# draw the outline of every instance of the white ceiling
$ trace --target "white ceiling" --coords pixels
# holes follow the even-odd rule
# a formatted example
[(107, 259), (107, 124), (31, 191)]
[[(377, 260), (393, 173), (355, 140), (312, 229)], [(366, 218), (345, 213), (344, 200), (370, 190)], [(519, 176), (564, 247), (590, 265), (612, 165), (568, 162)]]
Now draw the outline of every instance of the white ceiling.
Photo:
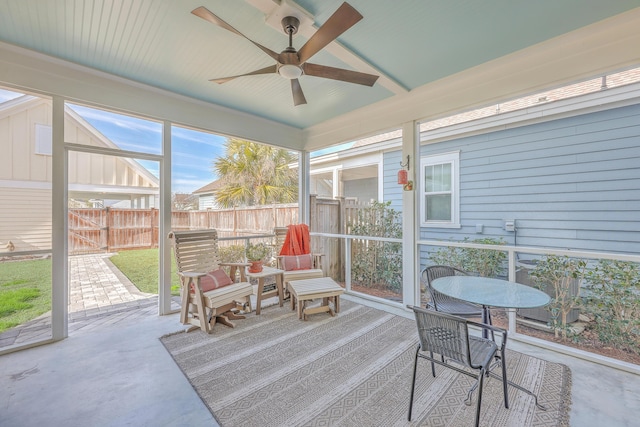
[[(218, 86), (209, 79), (245, 73), (275, 64), (273, 60), (246, 39), (194, 16), (190, 10), (203, 5), (250, 39), (280, 53), (288, 44), (287, 37), (277, 25), (284, 8), (309, 19), (309, 24), (301, 28), (293, 43), (298, 50), (341, 4), (342, 0), (300, 0), (296, 3), (270, 0), (82, 0), (0, 0), (0, 41), (25, 48), (151, 86), (246, 113), (306, 131), (309, 147), (322, 145), (313, 139), (327, 137), (331, 142), (427, 116), (433, 116), (546, 87), (640, 63), (639, 32), (640, 0), (400, 0), (349, 0), (350, 4), (365, 17), (312, 59), (315, 63), (381, 75), (373, 88), (304, 75), (300, 79), (308, 104), (294, 107), (289, 82), (276, 74), (243, 77)], [(336, 131), (349, 126), (349, 131)]]

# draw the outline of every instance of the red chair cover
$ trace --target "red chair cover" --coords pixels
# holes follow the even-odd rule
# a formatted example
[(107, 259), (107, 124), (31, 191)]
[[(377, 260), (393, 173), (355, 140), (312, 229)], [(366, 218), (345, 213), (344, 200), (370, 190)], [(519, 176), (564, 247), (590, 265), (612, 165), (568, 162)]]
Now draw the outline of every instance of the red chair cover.
[(311, 253), (309, 228), (307, 224), (293, 224), (288, 226), (288, 230), (281, 250), (279, 255), (302, 255)]

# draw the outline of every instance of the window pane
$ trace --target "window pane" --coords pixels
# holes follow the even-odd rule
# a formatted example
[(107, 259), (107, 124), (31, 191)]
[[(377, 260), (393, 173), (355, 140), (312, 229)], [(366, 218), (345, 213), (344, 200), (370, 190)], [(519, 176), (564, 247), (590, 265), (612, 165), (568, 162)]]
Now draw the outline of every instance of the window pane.
[(0, 200), (0, 350), (51, 339), (52, 289), (52, 165), (51, 146), (52, 104), (50, 99), (11, 91), (0, 88), (0, 109), (3, 113), (0, 119)]
[(425, 167), (425, 192), (432, 192), (451, 191), (451, 173), (452, 168), (450, 163), (445, 163), (447, 164), (433, 165)]
[(451, 185), (452, 181), (452, 165), (449, 163), (441, 165), (441, 174), (440, 181), (441, 187), (439, 191), (452, 191)]
[(425, 200), (426, 210), (426, 221), (451, 221), (451, 194), (442, 194), (440, 195), (427, 195)]
[(151, 154), (162, 154), (162, 123), (132, 116), (70, 103), (65, 103), (65, 142), (86, 145)]

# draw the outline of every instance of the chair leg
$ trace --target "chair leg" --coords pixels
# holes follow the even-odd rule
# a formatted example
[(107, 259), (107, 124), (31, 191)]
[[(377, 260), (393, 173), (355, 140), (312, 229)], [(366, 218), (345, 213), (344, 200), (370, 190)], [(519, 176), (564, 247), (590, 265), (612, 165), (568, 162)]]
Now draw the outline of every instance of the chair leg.
[(420, 344), (418, 344), (415, 355), (414, 362), (412, 381), (412, 384), (410, 396), (410, 401), (408, 413), (408, 421), (411, 421), (412, 415), (412, 409), (414, 396), (415, 386), (416, 375), (418, 356), (421, 347)]
[[(432, 374), (434, 378), (436, 377), (435, 366), (435, 364), (432, 360), (431, 362)], [(434, 355), (432, 351), (430, 351), (430, 358), (433, 359), (434, 357)], [(444, 356), (442, 356), (442, 360), (444, 363)]]
[(475, 426), (478, 427), (479, 425), (481, 406), (483, 387), (484, 378), (485, 374), (485, 370), (484, 368), (480, 370), (478, 382), (478, 394), (476, 408), (475, 422)]
[(502, 369), (503, 385), (503, 389), (505, 408), (509, 409), (508, 396), (508, 392), (507, 387), (508, 381), (507, 377), (506, 364), (505, 353), (504, 349), (502, 349), (501, 354), (501, 365)]

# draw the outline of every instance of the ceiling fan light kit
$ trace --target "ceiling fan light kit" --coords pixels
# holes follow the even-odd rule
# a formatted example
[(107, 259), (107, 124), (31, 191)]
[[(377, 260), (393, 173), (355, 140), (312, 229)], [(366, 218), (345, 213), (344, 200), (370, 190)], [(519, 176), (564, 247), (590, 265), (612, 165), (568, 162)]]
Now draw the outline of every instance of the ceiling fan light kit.
[(279, 54), (247, 37), (203, 6), (194, 9), (191, 13), (230, 32), (245, 38), (276, 61), (276, 65), (239, 75), (214, 79), (210, 80), (221, 84), (239, 77), (264, 74), (276, 73), (291, 82), (292, 93), (295, 106), (307, 103), (298, 79), (302, 74), (368, 86), (372, 86), (379, 76), (344, 69), (308, 63), (309, 59), (363, 18), (361, 14), (345, 1), (334, 13), (307, 41), (298, 52), (292, 45), (293, 35), (297, 33), (300, 23), (299, 19), (293, 16), (286, 16), (281, 21), (283, 30), (289, 37), (289, 45)]
[(278, 69), (278, 73), (284, 78), (289, 80), (296, 79), (302, 75), (303, 73), (302, 69), (298, 66), (291, 64), (283, 64)]

